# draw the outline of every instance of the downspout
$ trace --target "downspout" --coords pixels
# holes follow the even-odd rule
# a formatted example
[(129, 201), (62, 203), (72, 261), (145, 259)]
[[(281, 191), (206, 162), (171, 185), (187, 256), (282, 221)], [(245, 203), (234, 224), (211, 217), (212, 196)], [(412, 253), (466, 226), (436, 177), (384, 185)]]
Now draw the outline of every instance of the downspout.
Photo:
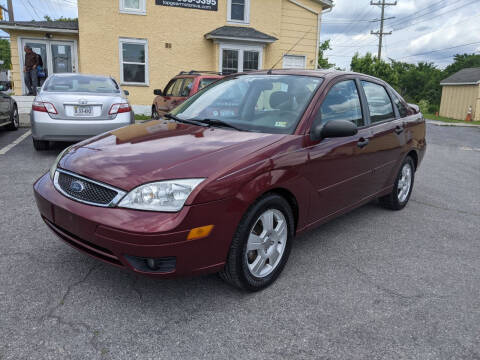
[(324, 10), (323, 10), (317, 14), (318, 23), (317, 24), (317, 41), (316, 52), (315, 69), (319, 69), (318, 65), (319, 55), (320, 39), (321, 27), (321, 23), (322, 15), (328, 13), (332, 11), (334, 5), (332, 5), (332, 6)]

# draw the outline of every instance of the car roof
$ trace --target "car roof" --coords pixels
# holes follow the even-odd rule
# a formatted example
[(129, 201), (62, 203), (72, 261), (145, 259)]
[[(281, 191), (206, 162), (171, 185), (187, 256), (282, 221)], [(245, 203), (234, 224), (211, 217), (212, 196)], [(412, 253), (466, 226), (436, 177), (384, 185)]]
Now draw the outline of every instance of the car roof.
[(58, 77), (79, 76), (91, 77), (105, 79), (111, 79), (111, 76), (92, 74), (74, 73), (56, 73), (51, 75), (53, 78), (53, 76)]

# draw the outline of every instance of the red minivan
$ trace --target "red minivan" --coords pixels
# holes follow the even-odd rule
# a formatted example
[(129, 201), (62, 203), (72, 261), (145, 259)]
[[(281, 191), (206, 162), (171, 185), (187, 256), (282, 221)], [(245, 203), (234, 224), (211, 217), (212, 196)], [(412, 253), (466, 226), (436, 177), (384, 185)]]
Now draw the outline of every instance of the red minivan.
[(152, 119), (158, 119), (165, 114), (169, 112), (188, 98), (196, 93), (200, 90), (223, 77), (216, 73), (193, 71), (186, 72), (182, 71), (169, 82), (163, 91), (160, 89), (155, 89), (154, 92), (155, 97), (152, 106)]
[(385, 82), (367, 75), (336, 71), (270, 70), (228, 76), (191, 97), (162, 118), (114, 130), (71, 146), (60, 154), (50, 170), (34, 184), (35, 197), (41, 216), (50, 229), (69, 245), (104, 262), (142, 274), (163, 277), (219, 272), (222, 278), (235, 286), (252, 291), (266, 287), (279, 276), (288, 258), (295, 236), (375, 199), (386, 208), (399, 210), (405, 207), (411, 195), (415, 176), (426, 149), (424, 118), (416, 106), (407, 104), (397, 92)]

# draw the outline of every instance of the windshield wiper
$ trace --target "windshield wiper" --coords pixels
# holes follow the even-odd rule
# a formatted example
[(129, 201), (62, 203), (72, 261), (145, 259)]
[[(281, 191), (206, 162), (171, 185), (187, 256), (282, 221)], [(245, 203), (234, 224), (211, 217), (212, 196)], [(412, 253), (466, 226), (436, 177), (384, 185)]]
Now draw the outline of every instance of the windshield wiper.
[(209, 126), (218, 126), (225, 127), (237, 130), (238, 131), (248, 131), (250, 130), (243, 129), (235, 126), (229, 123), (222, 120), (216, 119), (210, 119), (206, 118), (208, 119), (190, 119), (190, 120), (199, 122), (203, 124), (205, 124)]
[(186, 123), (192, 125), (202, 126), (204, 127), (209, 125), (193, 119), (182, 119), (170, 113), (168, 113), (164, 115), (165, 118), (177, 121), (177, 122), (181, 122)]

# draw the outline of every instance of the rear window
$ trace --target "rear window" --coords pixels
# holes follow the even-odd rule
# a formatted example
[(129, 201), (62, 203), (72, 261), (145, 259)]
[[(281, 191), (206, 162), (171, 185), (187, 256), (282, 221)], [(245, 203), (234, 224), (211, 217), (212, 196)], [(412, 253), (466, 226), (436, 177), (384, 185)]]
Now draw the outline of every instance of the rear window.
[(198, 90), (200, 90), (214, 82), (218, 80), (218, 78), (202, 78), (199, 83)]
[(70, 76), (54, 76), (47, 81), (44, 87), (44, 91), (51, 92), (71, 92), (100, 93), (119, 93), (120, 91), (119, 87), (112, 79), (99, 77), (79, 75), (74, 75)]

